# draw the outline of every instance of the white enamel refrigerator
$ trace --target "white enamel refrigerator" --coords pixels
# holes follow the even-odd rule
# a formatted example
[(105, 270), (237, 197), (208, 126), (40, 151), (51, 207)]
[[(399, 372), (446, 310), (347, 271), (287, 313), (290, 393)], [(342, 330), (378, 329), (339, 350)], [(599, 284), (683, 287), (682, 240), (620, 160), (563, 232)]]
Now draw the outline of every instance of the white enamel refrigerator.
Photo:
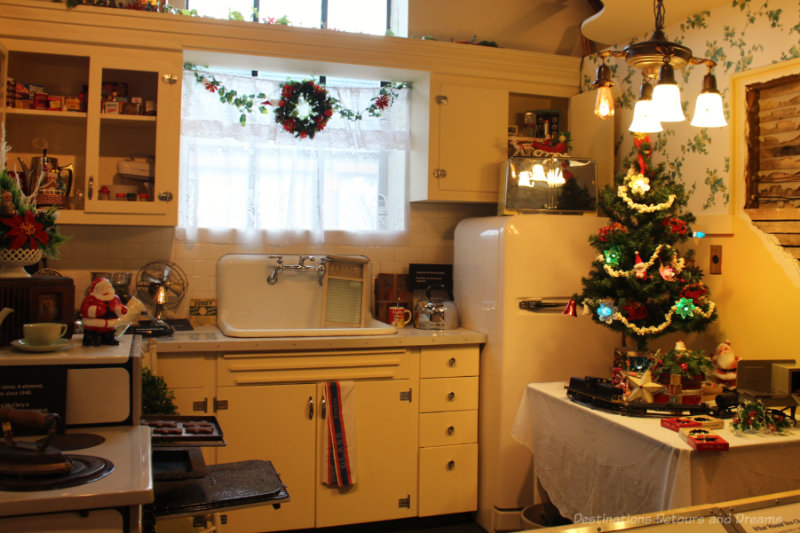
[(581, 278), (587, 275), (597, 251), (588, 244), (589, 235), (607, 223), (607, 219), (591, 215), (526, 214), (466, 219), (458, 224), (455, 233), (454, 266), (454, 295), (463, 327), (486, 334), (487, 342), (481, 353), (479, 429), (479, 486), (478, 523), (489, 532), (520, 529), (519, 515), (522, 508), (534, 503), (532, 453), (511, 437), (512, 425), (526, 385), (532, 382), (566, 381), (572, 376), (588, 375), (610, 377), (614, 348), (621, 340), (617, 334), (595, 323), (578, 308), (578, 317), (565, 316), (561, 311), (571, 295), (581, 291)]

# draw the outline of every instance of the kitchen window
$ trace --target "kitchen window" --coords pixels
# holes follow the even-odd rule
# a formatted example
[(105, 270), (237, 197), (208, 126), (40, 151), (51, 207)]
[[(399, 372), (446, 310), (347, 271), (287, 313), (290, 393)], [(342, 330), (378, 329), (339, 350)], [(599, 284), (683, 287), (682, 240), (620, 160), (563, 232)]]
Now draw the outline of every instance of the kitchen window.
[(286, 17), (292, 26), (315, 28), (325, 28), (342, 31), (381, 35), (391, 31), (394, 35), (407, 36), (407, 0), (186, 0), (187, 8), (196, 10), (199, 15), (225, 19), (229, 18), (229, 13), (238, 12), (247, 20), (273, 21)]
[[(380, 118), (366, 116), (360, 121), (347, 120), (335, 114), (324, 130), (311, 139), (299, 139), (284, 131), (271, 114), (248, 113), (245, 127), (239, 124), (239, 111), (232, 106), (221, 104), (218, 97), (196, 81), (193, 72), (185, 70), (183, 81), (180, 158), (180, 192), (179, 225), (189, 236), (201, 228), (236, 230), (239, 243), (241, 235), (276, 234), (305, 234), (314, 242), (323, 242), (333, 232), (380, 234), (404, 231), (406, 204), (406, 165), (410, 141), (408, 91), (401, 91), (394, 103)], [(279, 97), (281, 83), (287, 79), (300, 80), (308, 76), (259, 73), (258, 77), (239, 72), (214, 73), (218, 82), (243, 94), (265, 93), (267, 99)], [(380, 81), (345, 80), (327, 77), (326, 87), (330, 94), (350, 109), (365, 109), (379, 89)]]

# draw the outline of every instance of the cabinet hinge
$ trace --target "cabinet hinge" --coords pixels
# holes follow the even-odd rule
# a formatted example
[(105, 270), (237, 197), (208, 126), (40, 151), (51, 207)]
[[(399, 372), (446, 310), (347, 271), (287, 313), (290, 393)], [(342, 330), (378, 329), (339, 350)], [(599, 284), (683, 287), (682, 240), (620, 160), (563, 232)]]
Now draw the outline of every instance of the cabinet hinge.
[(408, 496), (404, 498), (400, 498), (398, 501), (398, 508), (410, 508), (410, 495), (408, 495)]
[(438, 168), (433, 170), (433, 177), (439, 179), (444, 178), (448, 175), (446, 169), (438, 169)]
[(228, 401), (226, 400), (219, 400), (216, 398), (214, 398), (214, 412), (216, 412), (220, 410), (227, 410), (228, 408)]
[(209, 399), (205, 398), (201, 401), (196, 401), (192, 403), (192, 410), (196, 412), (206, 412), (208, 408), (208, 400)]
[(221, 514), (220, 516), (219, 514), (220, 520), (220, 524), (222, 525), (226, 525), (228, 522), (228, 515), (226, 514)]
[(406, 401), (411, 402), (412, 400), (412, 389), (410, 388), (406, 391), (401, 391), (400, 394), (400, 401)]

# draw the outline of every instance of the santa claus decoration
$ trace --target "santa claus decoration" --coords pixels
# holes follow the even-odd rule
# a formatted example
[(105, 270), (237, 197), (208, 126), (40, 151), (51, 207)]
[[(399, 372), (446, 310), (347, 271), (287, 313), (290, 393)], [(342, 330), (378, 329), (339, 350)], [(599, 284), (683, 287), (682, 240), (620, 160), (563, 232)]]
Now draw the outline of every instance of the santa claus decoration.
[(91, 284), (89, 293), (83, 301), (80, 308), (84, 333), (83, 346), (118, 345), (119, 341), (115, 338), (115, 331), (120, 322), (120, 318), (127, 313), (127, 309), (118, 296), (109, 280), (105, 278), (96, 278)]
[(728, 340), (719, 344), (716, 349), (715, 354), (710, 358), (714, 367), (712, 374), (715, 381), (726, 388), (732, 390), (736, 389), (737, 371), (738, 361), (740, 358), (735, 355)]

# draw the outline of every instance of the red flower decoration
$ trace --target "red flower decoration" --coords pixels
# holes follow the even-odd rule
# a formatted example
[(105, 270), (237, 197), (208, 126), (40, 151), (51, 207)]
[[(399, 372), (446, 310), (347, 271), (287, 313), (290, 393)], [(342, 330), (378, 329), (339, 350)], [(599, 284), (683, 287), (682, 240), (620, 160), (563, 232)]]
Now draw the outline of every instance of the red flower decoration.
[(684, 372), (688, 370), (689, 366), (687, 363), (680, 363), (679, 367), (684, 371)]
[(628, 230), (618, 222), (615, 222), (611, 224), (600, 228), (599, 233), (599, 241), (606, 242), (608, 238), (614, 234), (615, 232), (620, 231), (624, 233)]
[(0, 219), (2, 223), (11, 228), (6, 233), (6, 237), (13, 239), (9, 245), (9, 248), (14, 249), (21, 248), (27, 243), (30, 249), (36, 249), (40, 243), (43, 245), (47, 245), (49, 241), (49, 235), (44, 229), (43, 225), (36, 220), (33, 211), (26, 211), (24, 217), (17, 215), (11, 217)]
[(375, 99), (375, 103), (376, 107), (380, 108), (382, 110), (386, 109), (390, 103), (388, 95), (384, 94)]
[(703, 285), (699, 283), (693, 283), (695, 284), (690, 284), (683, 288), (680, 294), (681, 297), (691, 299), (696, 304), (698, 304), (704, 295), (708, 294), (708, 289)]
[(217, 87), (214, 83), (210, 82), (206, 82), (205, 85), (206, 90), (211, 91), (209, 92), (215, 93), (217, 89)]
[(627, 314), (629, 320), (637, 320), (647, 318), (648, 314), (646, 306), (644, 304), (637, 302), (633, 302), (629, 304), (621, 307)]
[(666, 227), (672, 232), (676, 234), (682, 235), (687, 232), (687, 227), (686, 222), (680, 219), (674, 218), (663, 219), (662, 224)]

